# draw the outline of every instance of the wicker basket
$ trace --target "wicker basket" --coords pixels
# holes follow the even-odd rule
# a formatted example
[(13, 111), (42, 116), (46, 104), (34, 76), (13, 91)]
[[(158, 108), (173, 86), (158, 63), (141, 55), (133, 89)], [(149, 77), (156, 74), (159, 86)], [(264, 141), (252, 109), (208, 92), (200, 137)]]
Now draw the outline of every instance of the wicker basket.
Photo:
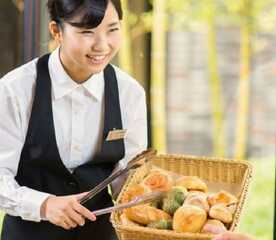
[[(187, 156), (179, 155), (157, 155), (152, 162), (152, 164), (146, 164), (135, 171), (131, 173), (120, 194), (117, 201), (119, 203), (125, 191), (130, 187), (140, 182), (145, 177), (152, 167), (153, 165), (178, 174), (190, 176), (198, 176), (206, 182), (210, 192), (224, 189), (232, 193), (239, 198), (238, 204), (234, 216), (233, 221), (230, 227), (230, 231), (234, 230), (238, 224), (240, 216), (247, 194), (249, 185), (252, 175), (252, 167), (248, 162), (241, 161), (202, 157)], [(170, 240), (177, 239), (186, 240), (190, 239), (211, 240), (213, 235), (196, 233), (177, 233), (173, 231), (165, 230), (158, 230), (140, 226), (136, 226), (122, 225), (120, 221), (120, 212), (114, 212), (111, 216), (111, 221), (116, 231), (117, 235), (120, 240)]]

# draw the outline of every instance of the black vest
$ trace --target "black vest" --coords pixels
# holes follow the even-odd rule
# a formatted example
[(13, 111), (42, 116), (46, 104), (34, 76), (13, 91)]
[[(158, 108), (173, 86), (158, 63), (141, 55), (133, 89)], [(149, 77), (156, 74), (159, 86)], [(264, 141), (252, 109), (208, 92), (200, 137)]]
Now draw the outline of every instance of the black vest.
[[(124, 140), (105, 141), (110, 130), (117, 129), (123, 129), (122, 125), (118, 86), (115, 72), (112, 66), (108, 65), (104, 71), (105, 86), (104, 125), (103, 136), (101, 150), (93, 159), (85, 164), (77, 167), (72, 174), (64, 165), (60, 157), (56, 141), (52, 109), (51, 82), (48, 67), (49, 55), (45, 55), (37, 61), (37, 77), (35, 95), (25, 143), (22, 151), (17, 173), (16, 180), (21, 186), (26, 186), (30, 188), (60, 196), (79, 193), (89, 190), (110, 175), (116, 163), (125, 156)], [(113, 232), (107, 216), (99, 217), (95, 223), (89, 222), (83, 227), (67, 231), (48, 222), (44, 221), (38, 223), (29, 221), (25, 221), (18, 217), (14, 217), (6, 215), (4, 219), (2, 234), (2, 240), (60, 240), (77, 239), (81, 240), (90, 239), (112, 239)], [(86, 204), (86, 207), (92, 210), (103, 208), (112, 204), (111, 198), (106, 190), (100, 193)]]

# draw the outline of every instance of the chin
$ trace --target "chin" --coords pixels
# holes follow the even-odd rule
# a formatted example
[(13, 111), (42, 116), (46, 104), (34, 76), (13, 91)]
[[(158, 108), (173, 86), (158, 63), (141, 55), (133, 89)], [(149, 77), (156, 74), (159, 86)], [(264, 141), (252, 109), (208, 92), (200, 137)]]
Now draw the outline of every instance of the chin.
[(97, 66), (93, 66), (89, 65), (91, 66), (89, 67), (91, 72), (94, 74), (100, 73), (101, 72), (105, 69), (108, 64), (103, 64), (105, 65)]
[(96, 74), (102, 72), (104, 70), (105, 66), (103, 67), (95, 68), (91, 67), (93, 68), (90, 68), (90, 70), (92, 74)]

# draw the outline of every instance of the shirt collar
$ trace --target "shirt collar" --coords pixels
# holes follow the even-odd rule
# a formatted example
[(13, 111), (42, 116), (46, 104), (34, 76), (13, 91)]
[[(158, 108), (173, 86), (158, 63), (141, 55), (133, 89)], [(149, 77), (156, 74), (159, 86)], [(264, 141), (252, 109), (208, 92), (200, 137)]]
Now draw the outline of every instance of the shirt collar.
[(92, 75), (88, 80), (81, 84), (78, 84), (72, 80), (72, 79), (66, 72), (60, 60), (59, 53), (59, 47), (50, 55), (49, 62), (49, 71), (51, 79), (54, 97), (55, 101), (56, 100), (63, 97), (69, 94), (73, 91), (79, 87), (84, 87), (96, 100), (101, 101), (104, 91), (104, 76), (103, 71), (99, 73)]

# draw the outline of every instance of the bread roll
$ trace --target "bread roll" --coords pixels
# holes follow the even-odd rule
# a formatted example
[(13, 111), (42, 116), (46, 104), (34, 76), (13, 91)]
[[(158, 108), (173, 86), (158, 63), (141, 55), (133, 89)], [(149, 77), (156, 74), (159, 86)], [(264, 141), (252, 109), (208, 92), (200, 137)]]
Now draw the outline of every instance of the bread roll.
[(237, 204), (229, 204), (231, 205), (227, 205), (227, 209), (233, 214), (235, 213), (237, 206)]
[(213, 219), (208, 219), (204, 225), (201, 231), (201, 233), (214, 234), (219, 234), (224, 232), (228, 230), (226, 228), (225, 226), (221, 221)]
[(124, 225), (135, 226), (140, 226), (140, 225), (132, 221), (127, 217), (125, 213), (122, 213), (120, 216), (121, 223)]
[(208, 191), (208, 188), (205, 182), (200, 179), (199, 177), (195, 176), (183, 176), (177, 180), (175, 185), (178, 186), (182, 186), (189, 190), (189, 191), (193, 191), (193, 190), (197, 191), (206, 192)]
[(222, 204), (217, 204), (210, 208), (209, 215), (212, 218), (222, 221), (224, 223), (231, 223), (233, 219), (232, 213), (228, 210), (226, 206)]
[(209, 209), (209, 205), (207, 199), (207, 195), (205, 193), (201, 192), (202, 193), (196, 192), (192, 192), (188, 194), (185, 200), (185, 204), (188, 204), (197, 206), (201, 208), (208, 213)]
[(153, 191), (168, 191), (172, 188), (173, 184), (174, 184), (173, 179), (167, 172), (159, 170), (155, 170), (151, 172), (150, 173), (142, 182), (143, 184), (147, 186)]
[(136, 197), (143, 195), (147, 193), (151, 192), (150, 188), (146, 186), (141, 184), (138, 184), (131, 187), (123, 194), (121, 202), (124, 203), (130, 202), (132, 200)]
[(213, 194), (212, 194), (208, 196), (208, 201), (210, 206), (213, 206), (217, 204), (222, 204), (229, 205), (234, 204), (238, 202), (238, 199), (233, 195), (223, 190), (217, 193)]
[(184, 204), (182, 207), (178, 208), (178, 209), (175, 213), (173, 219), (173, 229), (177, 232), (182, 232), (186, 233), (188, 232), (193, 233), (200, 232), (201, 228), (202, 228), (207, 218), (207, 215), (205, 211), (199, 207), (192, 205)]
[(135, 206), (124, 210), (124, 212), (128, 218), (129, 219), (135, 222), (145, 225), (147, 225), (153, 222), (156, 222), (162, 220), (167, 220), (171, 219), (171, 216), (165, 212), (161, 210), (151, 206), (147, 205), (138, 205), (140, 206)]

